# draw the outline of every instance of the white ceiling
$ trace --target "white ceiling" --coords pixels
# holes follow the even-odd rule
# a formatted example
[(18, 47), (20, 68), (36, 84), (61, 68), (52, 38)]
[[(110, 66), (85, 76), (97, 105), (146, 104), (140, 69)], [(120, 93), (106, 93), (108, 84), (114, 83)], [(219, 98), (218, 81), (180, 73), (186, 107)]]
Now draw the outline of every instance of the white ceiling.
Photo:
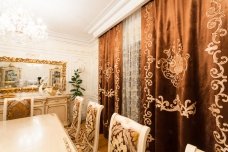
[(36, 17), (39, 17), (43, 19), (51, 33), (64, 35), (66, 36), (70, 36), (74, 39), (84, 41), (89, 41), (94, 37), (90, 34), (88, 34), (88, 30), (97, 16), (114, 0), (21, 0), (21, 2), (33, 12)]
[[(69, 39), (86, 43), (90, 43), (101, 33), (109, 27), (98, 29), (103, 26), (101, 25), (103, 24), (112, 18), (114, 14), (119, 14), (116, 12), (120, 11), (125, 5), (129, 8), (122, 10), (121, 17), (115, 18), (115, 25), (121, 19), (125, 16), (130, 14), (129, 9), (132, 10), (149, 0), (9, 0), (12, 1), (16, 1), (22, 4), (22, 6), (29, 10), (33, 13), (35, 17), (39, 17), (43, 19), (48, 28), (50, 35), (56, 35), (60, 37), (64, 37)], [(99, 29), (99, 33), (94, 36), (94, 32)], [(0, 0), (0, 5), (5, 1), (10, 1), (8, 0)], [(113, 26), (114, 23), (110, 22), (111, 24), (105, 26)], [(131, 5), (127, 4), (131, 2)]]

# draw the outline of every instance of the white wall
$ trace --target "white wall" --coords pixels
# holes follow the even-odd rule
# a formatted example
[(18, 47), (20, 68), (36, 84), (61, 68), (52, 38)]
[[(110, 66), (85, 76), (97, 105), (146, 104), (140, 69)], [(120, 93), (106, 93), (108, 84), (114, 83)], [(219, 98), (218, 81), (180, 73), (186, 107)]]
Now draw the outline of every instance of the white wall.
[[(73, 40), (62, 38), (51, 37), (46, 41), (44, 42), (24, 44), (13, 44), (0, 42), (0, 56), (16, 57), (25, 58), (40, 59), (49, 60), (62, 61), (67, 62), (66, 78), (67, 80), (66, 93), (68, 93), (72, 86), (67, 82), (70, 80), (74, 70), (82, 66), (84, 70), (80, 77), (83, 79), (83, 86), (86, 90), (84, 93), (86, 99), (89, 100), (97, 101), (98, 89), (98, 45), (96, 40), (91, 44), (81, 44)], [(72, 107), (70, 106), (70, 112)]]
[[(42, 59), (47, 60), (51, 60), (62, 61), (67, 62), (67, 81), (69, 81), (73, 72), (73, 70), (84, 66), (84, 72), (82, 73), (83, 85), (85, 86), (86, 90), (85, 94), (90, 97), (97, 98), (97, 68), (98, 63), (97, 58), (97, 43), (96, 41), (89, 45), (82, 44), (78, 44), (72, 40), (56, 38), (49, 38), (49, 40), (45, 42), (32, 43), (26, 44), (20, 44), (0, 43), (0, 56), (18, 57), (25, 58)], [(67, 93), (70, 89), (70, 84), (67, 84)]]

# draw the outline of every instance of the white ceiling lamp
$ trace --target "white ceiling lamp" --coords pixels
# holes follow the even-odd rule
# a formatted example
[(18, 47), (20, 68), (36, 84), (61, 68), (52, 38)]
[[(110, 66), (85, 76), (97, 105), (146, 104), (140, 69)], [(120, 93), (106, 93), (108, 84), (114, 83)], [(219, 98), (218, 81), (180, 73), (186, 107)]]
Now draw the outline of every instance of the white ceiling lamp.
[(48, 36), (47, 32), (47, 28), (46, 26), (40, 18), (36, 19), (33, 17), (32, 13), (27, 10), (19, 5), (18, 1), (12, 0), (14, 1), (7, 1), (4, 6), (3, 4), (0, 13), (0, 36), (2, 40), (12, 41), (11, 40), (21, 43), (24, 43), (28, 41), (35, 40), (35, 41), (46, 40)]

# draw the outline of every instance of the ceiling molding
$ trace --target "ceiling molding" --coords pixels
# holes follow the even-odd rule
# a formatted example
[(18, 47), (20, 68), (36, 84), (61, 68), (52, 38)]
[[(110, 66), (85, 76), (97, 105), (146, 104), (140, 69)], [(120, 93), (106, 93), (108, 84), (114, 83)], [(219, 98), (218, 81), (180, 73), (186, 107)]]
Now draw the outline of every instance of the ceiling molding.
[(119, 1), (118, 2), (118, 3), (113, 4), (102, 11), (101, 14), (98, 15), (96, 22), (94, 22), (92, 27), (89, 29), (87, 29), (89, 34), (91, 34), (105, 22), (119, 10), (130, 0), (121, 0)]
[[(103, 16), (105, 15), (103, 14), (107, 14), (110, 10), (111, 8), (112, 10), (113, 6), (115, 6), (119, 1), (115, 0), (111, 0), (110, 4), (109, 2), (108, 4), (105, 8), (101, 10), (97, 16), (92, 20), (88, 26), (84, 28), (85, 31), (89, 31), (90, 29), (94, 27), (94, 26), (102, 17)], [(126, 0), (122, 0), (120, 1), (125, 1)]]
[(142, 6), (150, 0), (121, 0), (107, 12), (104, 14), (103, 15), (100, 20), (97, 21), (94, 25), (88, 32), (94, 36), (96, 38), (100, 36), (124, 19), (130, 15)]
[[(0, 43), (0, 52), (4, 54), (4, 53), (8, 54), (12, 54), (12, 51), (15, 55), (15, 53), (23, 55), (24, 54), (30, 53), (33, 54), (40, 54), (42, 56), (48, 55), (53, 56), (56, 56), (69, 57), (69, 56), (73, 58), (77, 56), (80, 56), (87, 57), (91, 56), (91, 52), (78, 49), (70, 49), (68, 48), (64, 49), (62, 48), (57, 50), (56, 48), (37, 47), (34, 48), (33, 46), (25, 46), (19, 45), (15, 46), (9, 45), (1, 45)], [(53, 54), (54, 52), (54, 55)]]
[(51, 39), (67, 43), (72, 44), (80, 45), (85, 46), (90, 46), (96, 39), (95, 37), (87, 38), (83, 38), (79, 39), (71, 35), (69, 35), (62, 33), (52, 31), (48, 31), (49, 40), (50, 39)]

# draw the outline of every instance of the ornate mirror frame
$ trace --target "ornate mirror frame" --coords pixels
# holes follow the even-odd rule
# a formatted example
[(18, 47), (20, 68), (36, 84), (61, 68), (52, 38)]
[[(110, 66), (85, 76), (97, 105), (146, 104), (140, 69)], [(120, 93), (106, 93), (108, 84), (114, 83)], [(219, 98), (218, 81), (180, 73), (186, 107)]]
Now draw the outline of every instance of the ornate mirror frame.
[[(66, 62), (58, 61), (41, 60), (37, 59), (22, 58), (18, 58), (2, 56), (1, 58), (0, 56), (0, 62), (14, 62), (31, 63), (44, 64), (55, 65), (62, 66), (62, 77), (63, 79), (62, 84), (63, 82), (62, 86), (62, 90), (65, 91), (66, 89)], [(38, 88), (29, 88), (25, 87), (27, 88), (6, 88), (0, 89), (0, 93), (5, 94), (10, 93), (27, 92), (34, 92), (38, 91)]]

